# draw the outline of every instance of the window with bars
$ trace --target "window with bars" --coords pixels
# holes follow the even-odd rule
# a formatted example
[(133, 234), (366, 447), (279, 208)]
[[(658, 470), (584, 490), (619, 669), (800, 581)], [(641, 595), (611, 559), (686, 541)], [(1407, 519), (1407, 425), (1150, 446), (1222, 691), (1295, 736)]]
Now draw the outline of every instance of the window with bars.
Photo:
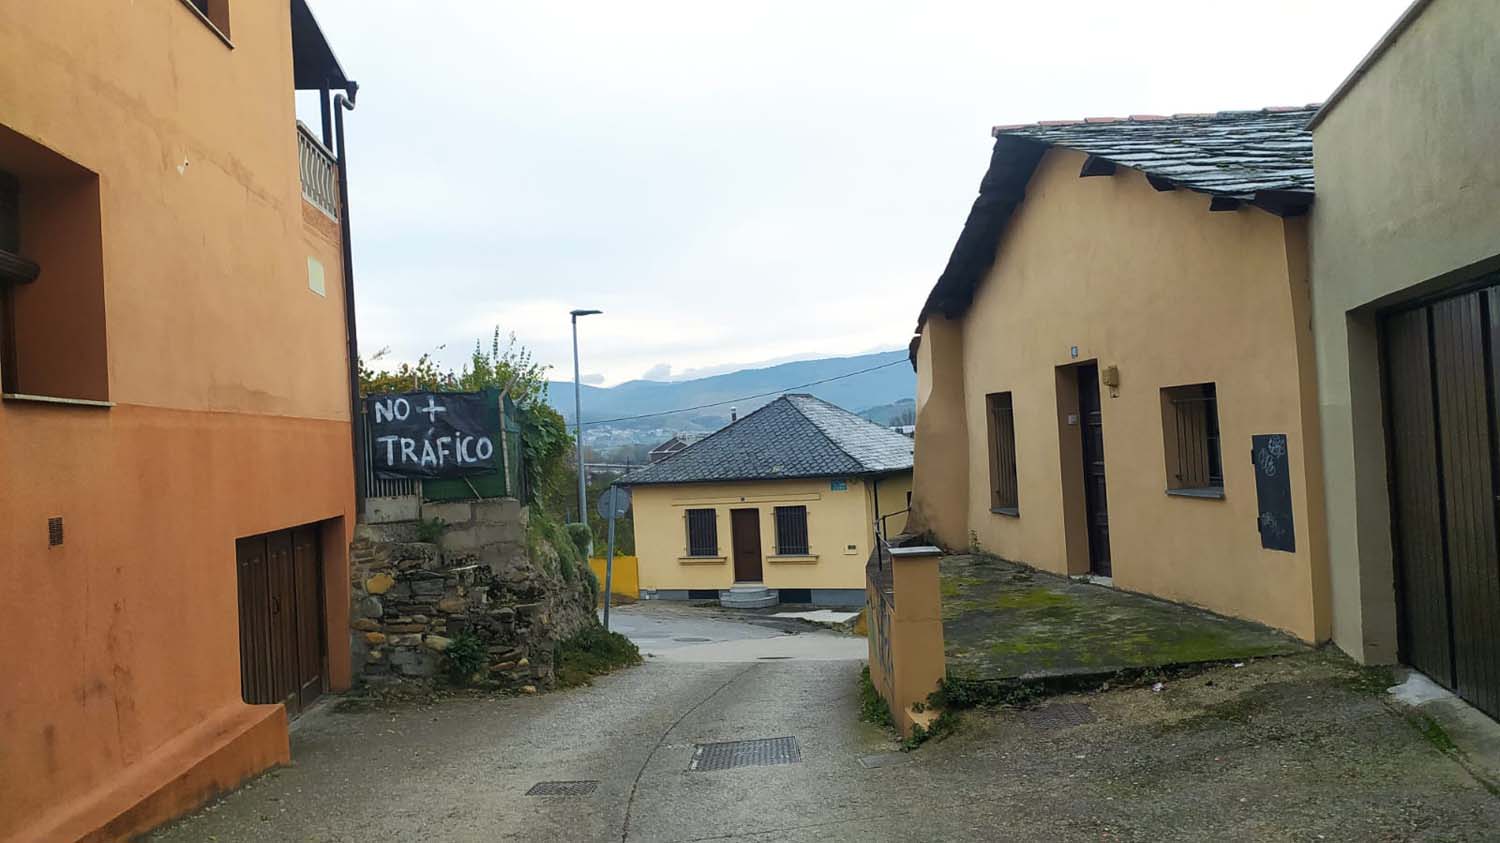
[(987, 407), (990, 468), (991, 510), (996, 513), (1018, 515), (1017, 459), (1012, 392), (989, 394), (986, 399)]
[(1161, 389), (1168, 493), (1205, 497), (1222, 497), (1224, 485), (1216, 384), (1202, 383)]
[(810, 554), (810, 547), (806, 506), (775, 506), (776, 544), (776, 554), (792, 556)]
[(718, 556), (716, 509), (690, 509), (685, 512), (688, 555), (696, 557), (709, 557)]

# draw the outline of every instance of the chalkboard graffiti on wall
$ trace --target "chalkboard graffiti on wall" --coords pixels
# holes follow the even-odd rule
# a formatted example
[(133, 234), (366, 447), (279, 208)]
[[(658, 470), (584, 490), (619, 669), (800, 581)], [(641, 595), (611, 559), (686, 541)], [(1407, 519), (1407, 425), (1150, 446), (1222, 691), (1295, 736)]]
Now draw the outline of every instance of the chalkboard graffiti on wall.
[(489, 406), (494, 397), (478, 393), (411, 392), (368, 397), (366, 410), (370, 427), (370, 446), (376, 475), (383, 479), (414, 478), (454, 478), (495, 473), (498, 469), (498, 432), (486, 421), (495, 414)]
[(1259, 531), (1263, 548), (1295, 553), (1295, 536), (1292, 506), (1287, 439), (1286, 434), (1267, 434), (1252, 436), (1252, 458), (1255, 468)]

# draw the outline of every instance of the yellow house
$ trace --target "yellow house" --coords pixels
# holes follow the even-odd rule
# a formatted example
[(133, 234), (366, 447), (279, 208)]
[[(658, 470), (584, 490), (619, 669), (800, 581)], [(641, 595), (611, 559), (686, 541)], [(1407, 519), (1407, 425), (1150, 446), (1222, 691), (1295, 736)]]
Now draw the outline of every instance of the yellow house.
[(1316, 392), (1310, 323), (1305, 214), (1312, 201), (1311, 107), (998, 127), (991, 165), (950, 261), (924, 306), (912, 352), (918, 375), (915, 485), (910, 532), (926, 531), (947, 547), (978, 546), (1009, 559), (1262, 622), (1313, 641), (1329, 635)]
[(725, 606), (756, 607), (788, 602), (843, 606), (864, 605), (865, 567), (879, 522), (883, 536), (904, 531), (911, 486), (912, 440), (812, 396), (795, 394), (781, 397), (693, 445), (628, 476), (622, 483), (632, 487), (634, 523), (642, 599), (719, 599)]

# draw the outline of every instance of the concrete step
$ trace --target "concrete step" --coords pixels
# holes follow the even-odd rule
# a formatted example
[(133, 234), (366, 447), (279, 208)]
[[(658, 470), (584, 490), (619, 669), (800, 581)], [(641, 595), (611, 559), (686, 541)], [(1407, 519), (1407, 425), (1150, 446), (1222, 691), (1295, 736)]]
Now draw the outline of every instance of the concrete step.
[(743, 609), (756, 608), (764, 608), (779, 605), (779, 593), (775, 590), (766, 588), (763, 584), (755, 583), (736, 583), (730, 590), (720, 590), (720, 603), (722, 607)]

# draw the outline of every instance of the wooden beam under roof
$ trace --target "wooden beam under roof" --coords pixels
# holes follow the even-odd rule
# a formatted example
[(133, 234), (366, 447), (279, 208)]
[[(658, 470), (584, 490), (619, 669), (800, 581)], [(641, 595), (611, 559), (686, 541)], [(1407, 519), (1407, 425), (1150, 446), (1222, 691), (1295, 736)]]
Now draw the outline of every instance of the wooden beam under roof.
[(1080, 177), (1113, 176), (1116, 172), (1117, 166), (1114, 162), (1095, 155), (1089, 155), (1080, 172)]

